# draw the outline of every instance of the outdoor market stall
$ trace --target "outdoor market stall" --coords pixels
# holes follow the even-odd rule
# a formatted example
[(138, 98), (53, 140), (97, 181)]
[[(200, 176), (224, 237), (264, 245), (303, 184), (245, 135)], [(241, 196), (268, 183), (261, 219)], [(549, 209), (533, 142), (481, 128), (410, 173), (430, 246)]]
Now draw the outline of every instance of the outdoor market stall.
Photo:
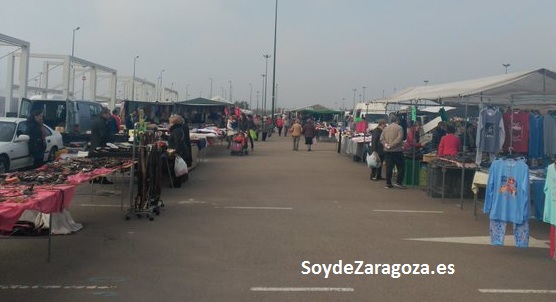
[[(556, 134), (554, 130), (556, 120), (548, 109), (553, 108), (556, 103), (556, 73), (546, 69), (539, 69), (531, 71), (514, 73), (453, 83), (416, 87), (409, 88), (389, 97), (386, 101), (394, 103), (415, 101), (424, 99), (435, 100), (444, 105), (463, 106), (478, 106), (480, 111), (477, 129), (476, 158), (475, 163), (490, 167), (491, 163), (496, 166), (495, 171), (509, 164), (527, 161), (527, 165), (521, 165), (529, 180), (529, 169), (542, 168), (556, 156)], [(503, 185), (494, 195), (510, 192), (516, 192), (514, 179), (507, 178), (508, 183)], [(484, 209), (493, 220), (498, 209), (491, 208), (493, 205), (488, 194)], [(527, 222), (529, 216), (512, 221), (517, 224)], [(496, 185), (499, 180), (489, 175), (488, 181)], [(476, 191), (482, 182), (475, 180), (473, 186)], [(525, 197), (519, 201), (529, 204), (529, 197)], [(461, 186), (463, 187), (464, 176), (465, 172), (462, 168)], [(467, 135), (463, 135), (463, 146), (466, 146)], [(496, 154), (502, 150), (506, 153), (501, 156)], [(544, 142), (545, 148), (537, 148)], [(470, 120), (466, 113), (464, 121)], [(487, 193), (491, 187), (487, 186)], [(461, 193), (463, 199), (463, 189)]]

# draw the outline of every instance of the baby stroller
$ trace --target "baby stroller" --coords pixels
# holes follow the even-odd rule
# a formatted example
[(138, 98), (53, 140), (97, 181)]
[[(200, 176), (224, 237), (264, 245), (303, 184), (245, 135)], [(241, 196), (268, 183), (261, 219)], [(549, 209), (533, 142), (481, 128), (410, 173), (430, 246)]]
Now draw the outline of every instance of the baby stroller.
[(240, 155), (238, 156), (248, 155), (248, 140), (245, 134), (246, 133), (240, 132), (234, 135), (232, 139), (231, 147), (231, 151), (230, 154), (233, 155)]

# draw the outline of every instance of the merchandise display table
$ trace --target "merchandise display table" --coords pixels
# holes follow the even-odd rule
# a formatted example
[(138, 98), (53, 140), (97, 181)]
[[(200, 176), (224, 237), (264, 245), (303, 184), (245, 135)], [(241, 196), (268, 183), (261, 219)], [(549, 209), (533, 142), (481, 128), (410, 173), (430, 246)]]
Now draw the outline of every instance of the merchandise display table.
[[(452, 191), (459, 193), (460, 201), (460, 209), (463, 209), (463, 200), (465, 193), (465, 189), (470, 187), (465, 185), (466, 180), (471, 180), (472, 174), (478, 167), (475, 163), (459, 161), (451, 158), (438, 157), (427, 164), (427, 176), (428, 174), (427, 191), (429, 196), (440, 195), (443, 203), (446, 193), (446, 174), (450, 174), (451, 179), (449, 187), (456, 190)], [(435, 171), (441, 171), (439, 177)], [(459, 192), (457, 189), (458, 181), (459, 183)], [(452, 197), (455, 194), (451, 194)]]

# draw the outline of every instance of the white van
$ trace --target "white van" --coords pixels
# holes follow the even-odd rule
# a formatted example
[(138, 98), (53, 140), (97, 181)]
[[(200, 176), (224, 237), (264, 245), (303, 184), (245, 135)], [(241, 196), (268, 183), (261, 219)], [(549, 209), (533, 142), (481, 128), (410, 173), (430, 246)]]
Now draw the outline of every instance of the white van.
[(34, 110), (42, 110), (44, 114), (44, 123), (54, 129), (64, 134), (85, 134), (90, 133), (92, 120), (99, 115), (102, 108), (102, 104), (91, 101), (80, 101), (49, 99), (32, 99), (23, 98), (21, 104), (18, 117), (27, 118)]
[(379, 102), (370, 102), (366, 103), (357, 103), (353, 111), (353, 115), (354, 119), (360, 118), (367, 121), (369, 130), (373, 129), (378, 125), (378, 121), (381, 119), (389, 120), (388, 119), (387, 103)]

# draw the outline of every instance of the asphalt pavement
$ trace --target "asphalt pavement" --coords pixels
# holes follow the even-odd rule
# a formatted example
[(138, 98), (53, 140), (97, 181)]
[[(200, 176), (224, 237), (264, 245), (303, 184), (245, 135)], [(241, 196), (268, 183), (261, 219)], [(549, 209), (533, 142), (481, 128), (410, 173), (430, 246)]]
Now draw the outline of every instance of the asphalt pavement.
[[(512, 236), (506, 240), (506, 246), (496, 247), (488, 244), (489, 222), (486, 216), (472, 217), (472, 200), (465, 200), (463, 211), (459, 207), (459, 199), (429, 198), (421, 187), (385, 189), (384, 183), (371, 181), (366, 165), (336, 152), (337, 144), (330, 142), (318, 142), (309, 153), (302, 142), (299, 151), (292, 151), (291, 138), (274, 135), (265, 142), (257, 141), (253, 152), (246, 156), (231, 156), (225, 145), (210, 145), (206, 157), (191, 173), (189, 181), (178, 189), (163, 188), (164, 211), (152, 221), (143, 216), (123, 219), (129, 202), (124, 180), (116, 179), (118, 186), (81, 184), (70, 208), (73, 218), (85, 227), (74, 234), (53, 237), (51, 261), (47, 262), (47, 241), (43, 238), (13, 238), (0, 241), (0, 301), (505, 301), (556, 301), (556, 262), (548, 259), (548, 224), (531, 220), (531, 248), (516, 248)], [(507, 235), (513, 232), (509, 225)]]

